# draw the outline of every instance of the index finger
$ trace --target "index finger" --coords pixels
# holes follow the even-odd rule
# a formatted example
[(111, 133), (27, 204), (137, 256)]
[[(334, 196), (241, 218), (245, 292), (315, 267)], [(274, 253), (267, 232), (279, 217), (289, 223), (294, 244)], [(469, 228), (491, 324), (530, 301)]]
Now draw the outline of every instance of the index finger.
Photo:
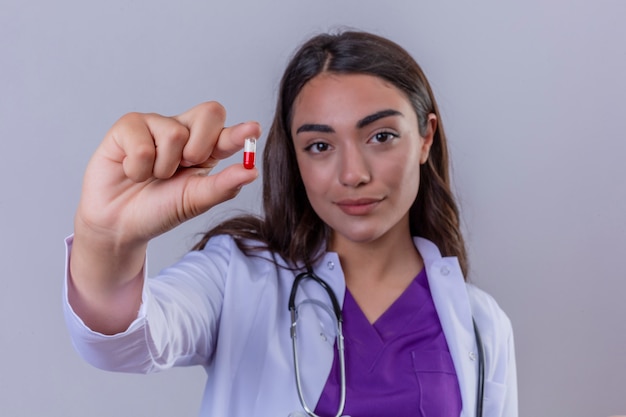
[(261, 133), (260, 125), (256, 122), (243, 123), (230, 127), (223, 127), (226, 116), (226, 110), (218, 102), (208, 102), (199, 105), (174, 118), (187, 127), (190, 133), (189, 139), (183, 150), (181, 163), (186, 166), (198, 166), (211, 165), (216, 161), (230, 156), (242, 148), (246, 137), (259, 137)]
[(249, 121), (229, 127), (225, 127), (220, 134), (212, 156), (218, 159), (224, 159), (239, 151), (244, 147), (245, 139), (248, 138), (253, 138), (258, 139), (261, 134), (261, 127), (259, 123), (255, 121)]

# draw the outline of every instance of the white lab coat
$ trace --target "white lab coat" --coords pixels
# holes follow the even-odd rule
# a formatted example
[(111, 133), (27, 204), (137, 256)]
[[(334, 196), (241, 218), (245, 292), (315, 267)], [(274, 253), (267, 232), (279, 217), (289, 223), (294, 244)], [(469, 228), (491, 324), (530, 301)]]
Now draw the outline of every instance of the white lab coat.
[[(132, 372), (152, 372), (176, 366), (203, 365), (208, 375), (200, 416), (254, 416), (258, 417), (303, 416), (295, 386), (287, 302), (295, 273), (276, 265), (268, 253), (252, 256), (243, 255), (229, 236), (220, 236), (212, 239), (204, 250), (191, 252), (175, 265), (162, 271), (158, 277), (147, 279), (138, 317), (123, 334), (105, 336), (89, 330), (72, 310), (65, 295), (66, 321), (76, 349), (91, 365), (108, 370)], [(477, 378), (477, 350), (472, 322), (472, 314), (480, 330), (486, 356), (484, 417), (517, 417), (517, 391), (513, 336), (510, 321), (489, 295), (464, 281), (456, 258), (442, 258), (437, 247), (427, 239), (415, 238), (415, 244), (424, 260), (431, 291), (458, 377), (463, 405), (461, 417), (474, 417), (476, 406)], [(306, 329), (298, 343), (305, 397), (313, 408), (323, 389), (332, 365), (335, 333), (325, 318), (298, 325)], [(345, 283), (337, 254), (328, 252), (315, 267), (315, 273), (330, 285), (340, 302), (344, 299)], [(298, 298), (306, 297), (325, 298), (319, 286), (309, 282), (299, 291)], [(72, 240), (68, 238), (68, 260)]]

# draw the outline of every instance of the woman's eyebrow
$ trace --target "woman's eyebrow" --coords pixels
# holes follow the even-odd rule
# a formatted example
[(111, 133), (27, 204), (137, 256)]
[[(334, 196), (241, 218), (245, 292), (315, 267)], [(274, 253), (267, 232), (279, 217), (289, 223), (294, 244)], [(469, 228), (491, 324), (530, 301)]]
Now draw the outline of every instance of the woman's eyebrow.
[[(404, 116), (401, 112), (391, 109), (385, 109), (387, 110), (382, 110), (367, 116), (363, 118), (356, 123), (356, 127), (360, 129), (380, 119), (391, 116)], [(303, 132), (335, 133), (335, 130), (331, 126), (323, 124), (302, 124), (296, 131), (297, 134)]]
[(333, 132), (335, 132), (333, 128), (332, 127), (328, 125), (318, 124), (304, 124), (297, 129), (296, 133), (307, 132), (335, 133)]
[(356, 127), (360, 129), (382, 118), (393, 116), (405, 116), (401, 112), (391, 109), (386, 109), (367, 116), (357, 122)]

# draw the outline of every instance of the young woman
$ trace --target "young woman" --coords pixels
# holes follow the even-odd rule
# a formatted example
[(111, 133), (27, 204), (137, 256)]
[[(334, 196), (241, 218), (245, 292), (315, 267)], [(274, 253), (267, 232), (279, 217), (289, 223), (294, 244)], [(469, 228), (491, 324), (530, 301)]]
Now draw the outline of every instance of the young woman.
[(175, 118), (149, 114), (127, 114), (113, 126), (88, 165), (72, 238), (68, 238), (67, 321), (77, 350), (93, 365), (109, 370), (151, 372), (183, 365), (203, 365), (209, 373), (200, 415), (213, 416), (383, 416), (517, 416), (517, 394), (513, 336), (509, 320), (490, 296), (465, 281), (467, 262), (457, 209), (450, 187), (446, 139), (435, 99), (422, 71), (405, 50), (385, 38), (362, 32), (317, 35), (302, 46), (291, 60), (282, 79), (276, 112), (264, 149), (263, 217), (245, 216), (232, 219), (209, 231), (190, 254), (152, 279), (144, 278), (145, 252), (150, 239), (236, 195), (239, 189), (256, 178), (258, 171), (235, 164), (216, 174), (208, 174), (218, 161), (240, 150), (246, 137), (260, 137), (260, 126), (252, 122), (224, 128), (225, 110), (217, 103), (204, 103)]

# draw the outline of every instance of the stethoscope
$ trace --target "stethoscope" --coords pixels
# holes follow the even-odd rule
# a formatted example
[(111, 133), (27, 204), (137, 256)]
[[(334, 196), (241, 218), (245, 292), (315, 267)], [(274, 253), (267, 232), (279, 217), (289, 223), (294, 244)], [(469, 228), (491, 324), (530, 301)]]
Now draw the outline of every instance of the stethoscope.
[[(300, 402), (305, 412), (312, 417), (319, 417), (307, 404), (303, 394), (302, 383), (300, 373), (296, 342), (296, 330), (298, 318), (298, 312), (295, 305), (295, 300), (297, 291), (301, 283), (305, 280), (312, 280), (321, 286), (326, 292), (332, 304), (332, 310), (325, 304), (317, 300), (311, 299), (304, 300), (302, 304), (309, 303), (314, 304), (327, 310), (329, 314), (334, 315), (337, 335), (337, 344), (340, 373), (340, 398), (337, 412), (335, 417), (341, 417), (345, 407), (346, 393), (346, 381), (344, 340), (342, 328), (343, 319), (340, 305), (335, 294), (330, 286), (322, 279), (316, 275), (310, 270), (297, 275), (292, 285), (288, 305), (291, 317), (291, 324), (290, 331), (295, 374), (296, 386)], [(478, 349), (478, 367), (477, 394), (476, 417), (482, 417), (483, 413), (484, 383), (484, 348), (479, 331), (474, 319), (472, 319), (476, 341)]]

